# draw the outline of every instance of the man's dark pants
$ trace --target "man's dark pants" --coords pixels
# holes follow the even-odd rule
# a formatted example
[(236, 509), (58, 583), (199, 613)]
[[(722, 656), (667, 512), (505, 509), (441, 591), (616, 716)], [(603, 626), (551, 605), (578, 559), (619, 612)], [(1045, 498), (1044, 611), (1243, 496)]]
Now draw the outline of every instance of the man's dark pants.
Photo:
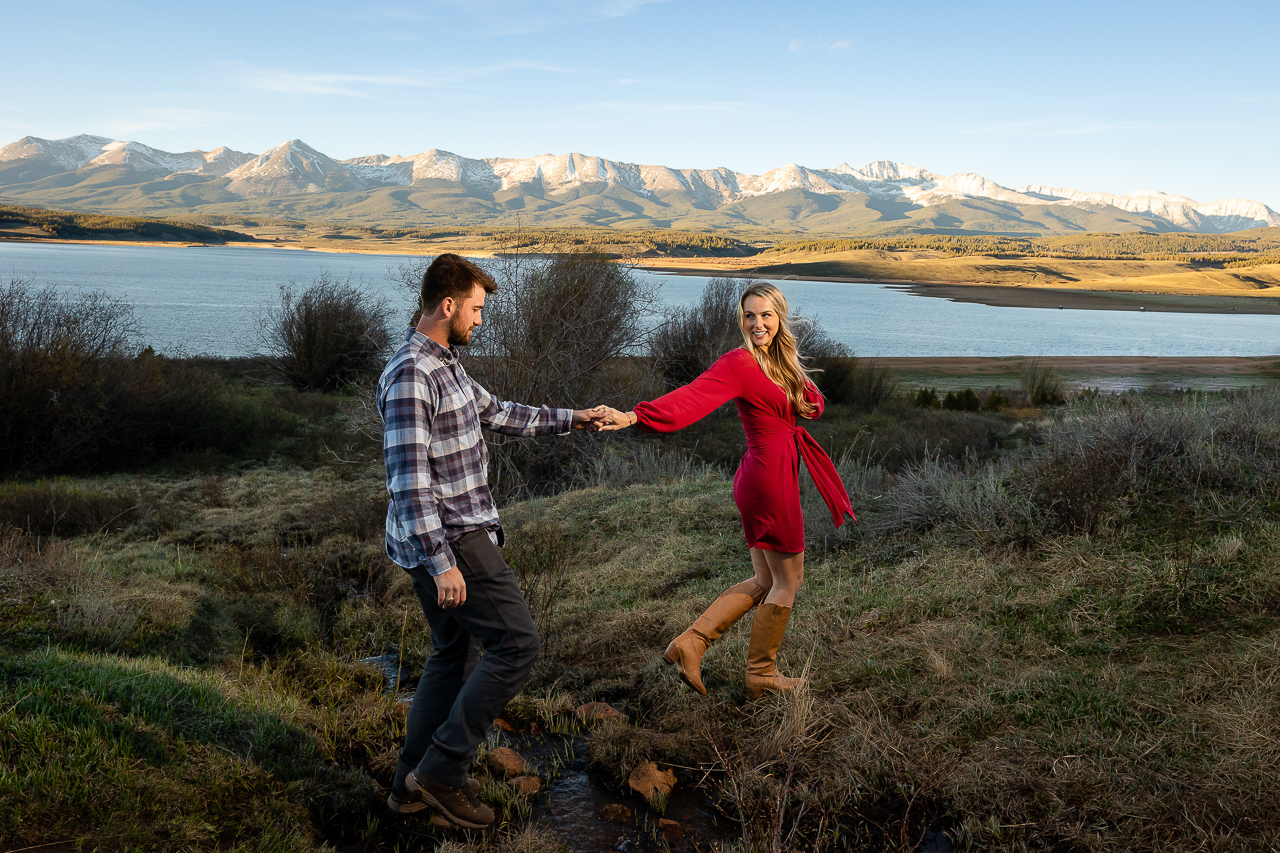
[[(486, 736), (494, 719), (520, 690), (538, 656), (540, 644), (533, 620), (513, 574), (486, 531), (473, 531), (450, 544), (466, 585), (466, 603), (447, 610), (440, 607), (433, 577), (422, 567), (409, 570), (431, 632), (433, 649), (410, 706), (404, 745), (400, 752), (394, 786), (401, 791), (409, 771), (453, 787), (464, 785), (478, 746)], [(467, 677), (466, 671), (469, 645), (473, 636), (486, 652)]]

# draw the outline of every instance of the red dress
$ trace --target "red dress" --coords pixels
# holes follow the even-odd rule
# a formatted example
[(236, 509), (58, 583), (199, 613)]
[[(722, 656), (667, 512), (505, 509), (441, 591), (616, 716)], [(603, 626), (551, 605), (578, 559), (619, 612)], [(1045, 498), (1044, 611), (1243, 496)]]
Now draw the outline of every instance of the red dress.
[[(803, 516), (800, 505), (798, 467), (801, 456), (828, 506), (837, 527), (843, 523), (845, 514), (853, 517), (851, 503), (830, 459), (805, 429), (796, 425), (796, 418), (785, 392), (771, 380), (747, 350), (738, 348), (723, 355), (715, 364), (691, 383), (653, 401), (639, 403), (635, 409), (639, 427), (652, 433), (672, 432), (694, 423), (731, 399), (735, 400), (746, 436), (747, 451), (734, 477), (733, 495), (749, 546), (771, 551), (796, 553), (804, 550)], [(815, 386), (806, 380), (806, 398), (817, 406), (815, 418), (823, 412), (825, 401)]]

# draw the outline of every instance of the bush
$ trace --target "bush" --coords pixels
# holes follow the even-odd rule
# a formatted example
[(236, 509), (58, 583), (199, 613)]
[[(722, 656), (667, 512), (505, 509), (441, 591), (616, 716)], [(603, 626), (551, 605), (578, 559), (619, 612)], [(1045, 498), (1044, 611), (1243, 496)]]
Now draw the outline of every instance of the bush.
[[(580, 408), (598, 404), (610, 404), (630, 408), (647, 378), (630, 357), (645, 351), (650, 331), (648, 321), (656, 299), (654, 291), (630, 273), (629, 269), (595, 253), (569, 253), (545, 260), (514, 253), (493, 270), (501, 287), (487, 298), (484, 322), (463, 354), (469, 374), (500, 399), (532, 405)], [(491, 487), (500, 502), (521, 495), (546, 493), (582, 480), (591, 460), (600, 454), (601, 437), (576, 430), (570, 437), (526, 439), (488, 433)], [(415, 270), (407, 267), (401, 274), (406, 281), (412, 280)], [(425, 265), (416, 269), (419, 281)]]
[(1059, 404), (1065, 401), (1064, 383), (1061, 376), (1055, 368), (1039, 359), (1033, 358), (1024, 362), (1021, 375), (1021, 387), (1031, 405), (1038, 406)]
[(922, 408), (939, 408), (942, 404), (939, 399), (935, 388), (929, 387), (920, 387), (912, 399), (913, 405)]
[(260, 336), (268, 364), (279, 376), (299, 390), (331, 391), (377, 377), (383, 368), (393, 339), (388, 328), (393, 312), (386, 298), (374, 299), (349, 281), (340, 282), (323, 273), (306, 289), (299, 294), (292, 283), (281, 288), (280, 304), (266, 313), (260, 324)]
[(949, 391), (944, 398), (942, 404), (945, 409), (956, 411), (978, 411), (981, 407), (981, 402), (975, 392), (970, 388), (966, 388), (959, 392)]
[(36, 287), (31, 281), (14, 279), (0, 287), (0, 476), (19, 475), (31, 477), (86, 468), (97, 469), (149, 462), (178, 451), (213, 449), (229, 452), (292, 429), (294, 420), (277, 411), (269, 411), (233, 391), (214, 372), (193, 362), (166, 359), (147, 349), (136, 351), (136, 327), (131, 306), (100, 293), (85, 293), (66, 299), (53, 287)]
[(721, 355), (742, 344), (742, 336), (738, 323), (738, 303), (742, 292), (751, 282), (746, 279), (715, 277), (708, 280), (697, 306), (684, 306), (668, 309), (663, 323), (655, 330), (650, 342), (654, 373), (666, 389), (673, 389), (689, 383), (712, 365)]

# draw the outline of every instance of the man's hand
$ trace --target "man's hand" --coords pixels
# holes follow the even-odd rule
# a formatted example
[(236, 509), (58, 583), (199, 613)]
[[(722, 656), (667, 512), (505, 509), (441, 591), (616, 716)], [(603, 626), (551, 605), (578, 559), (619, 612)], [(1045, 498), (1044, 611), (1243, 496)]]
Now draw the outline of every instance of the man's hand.
[(634, 412), (624, 412), (608, 407), (598, 407), (604, 409), (604, 415), (595, 424), (594, 428), (603, 431), (614, 431), (624, 429), (635, 424), (638, 419)]
[(466, 601), (466, 586), (462, 573), (455, 565), (447, 571), (434, 577), (438, 598), (438, 605), (443, 609), (449, 609), (460, 606)]
[(600, 421), (605, 417), (608, 410), (606, 406), (597, 406), (593, 408), (573, 411), (572, 423), (573, 429), (587, 429), (593, 431), (600, 430)]

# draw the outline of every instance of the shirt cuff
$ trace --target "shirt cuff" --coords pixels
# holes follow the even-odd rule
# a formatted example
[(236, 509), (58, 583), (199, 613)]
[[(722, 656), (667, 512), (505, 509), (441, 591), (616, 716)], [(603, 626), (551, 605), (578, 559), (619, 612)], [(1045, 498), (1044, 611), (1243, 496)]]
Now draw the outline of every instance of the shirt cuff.
[(570, 409), (552, 409), (555, 419), (553, 422), (556, 428), (554, 434), (559, 435), (564, 435), (570, 433), (573, 428), (573, 416), (574, 410)]
[(427, 556), (424, 565), (430, 575), (434, 576), (438, 576), (446, 572), (455, 567), (456, 563), (454, 556), (451, 549), (447, 543), (442, 545), (438, 553), (431, 556)]

